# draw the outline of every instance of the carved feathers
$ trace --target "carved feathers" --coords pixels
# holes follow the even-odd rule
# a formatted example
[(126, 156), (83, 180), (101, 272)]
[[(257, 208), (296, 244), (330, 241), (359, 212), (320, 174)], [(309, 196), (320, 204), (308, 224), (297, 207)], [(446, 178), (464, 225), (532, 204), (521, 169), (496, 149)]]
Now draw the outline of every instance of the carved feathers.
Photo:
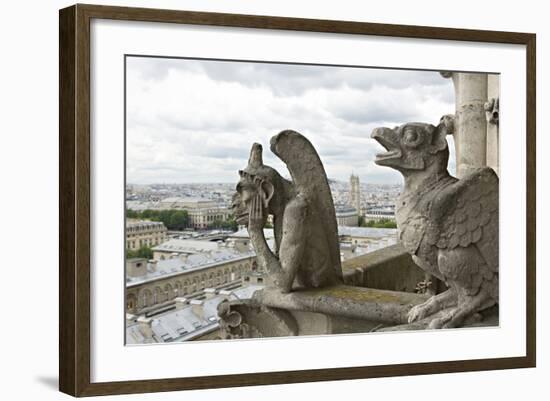
[(460, 247), (465, 248), (474, 243), (491, 271), (498, 272), (498, 223), (499, 219), (498, 198), (498, 178), (491, 168), (483, 168), (478, 170), (449, 186), (435, 196), (431, 209), (429, 226), (426, 232), (426, 239), (429, 245), (434, 245), (438, 248), (451, 250)]

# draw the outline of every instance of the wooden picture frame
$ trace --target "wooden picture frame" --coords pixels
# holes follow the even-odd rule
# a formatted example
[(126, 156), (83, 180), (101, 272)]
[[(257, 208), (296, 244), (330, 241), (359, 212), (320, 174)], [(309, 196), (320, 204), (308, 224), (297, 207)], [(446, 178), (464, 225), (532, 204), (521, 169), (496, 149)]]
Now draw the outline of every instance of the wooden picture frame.
[[(536, 362), (536, 284), (535, 267), (536, 233), (536, 167), (535, 163), (536, 97), (536, 38), (534, 34), (354, 22), (183, 11), (85, 5), (76, 5), (60, 10), (59, 21), (60, 32), (59, 111), (60, 135), (59, 193), (60, 255), (59, 278), (59, 391), (75, 396), (86, 396), (273, 384), (324, 381), (455, 372), (534, 367)], [(524, 45), (526, 49), (527, 148), (526, 285), (526, 356), (517, 357), (387, 365), (253, 373), (112, 382), (91, 382), (90, 375), (91, 354), (90, 311), (90, 218), (91, 212), (90, 177), (90, 23), (93, 18), (102, 19), (215, 26), (366, 35)]]

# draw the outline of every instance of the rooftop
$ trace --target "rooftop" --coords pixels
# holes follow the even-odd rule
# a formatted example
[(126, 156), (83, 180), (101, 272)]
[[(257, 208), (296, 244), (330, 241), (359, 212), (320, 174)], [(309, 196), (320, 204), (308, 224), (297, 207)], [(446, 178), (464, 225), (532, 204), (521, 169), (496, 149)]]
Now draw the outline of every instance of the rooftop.
[(338, 236), (348, 236), (370, 238), (381, 238), (393, 236), (397, 236), (397, 229), (380, 228), (364, 227), (354, 227), (338, 226)]
[(164, 227), (164, 225), (162, 222), (154, 221), (140, 220), (128, 219), (126, 225), (127, 228), (138, 227), (160, 227), (160, 226)]
[(156, 280), (160, 278), (165, 278), (204, 269), (234, 261), (244, 260), (255, 257), (255, 253), (251, 251), (245, 252), (239, 252), (230, 248), (226, 248), (214, 252), (191, 254), (184, 260), (178, 257), (164, 260), (156, 261), (156, 267), (154, 263), (148, 262), (147, 267), (147, 271), (145, 275), (137, 277), (126, 277), (126, 285), (129, 287), (142, 284)]
[[(232, 233), (229, 237), (230, 238), (250, 238), (247, 228), (241, 228), (236, 232)], [(270, 239), (274, 238), (274, 233), (273, 229), (264, 228), (263, 230), (265, 238), (269, 240)]]
[(219, 246), (217, 242), (207, 241), (203, 240), (189, 239), (171, 239), (152, 248), (153, 251), (168, 252), (181, 253), (192, 254), (202, 252), (213, 251), (218, 250)]
[(164, 203), (174, 203), (178, 202), (187, 203), (210, 203), (215, 202), (214, 200), (206, 198), (192, 197), (170, 197), (164, 199), (159, 202)]
[[(356, 227), (338, 226), (338, 236), (349, 236), (371, 238), (375, 239), (396, 236), (397, 234), (397, 229), (380, 228), (364, 227)], [(247, 228), (241, 228), (240, 230), (230, 235), (229, 238), (249, 238), (249, 234)], [(267, 240), (274, 238), (274, 234), (273, 229), (264, 229), (264, 235)]]
[[(254, 292), (262, 288), (262, 286), (254, 285), (234, 289), (228, 294), (220, 294), (213, 297), (200, 301), (192, 300), (200, 308), (201, 313), (197, 314), (192, 305), (185, 305), (183, 308), (170, 311), (154, 317), (150, 323), (155, 338), (162, 342), (168, 342), (188, 340), (217, 329), (219, 327), (217, 309), (218, 305), (227, 298), (246, 299), (251, 298)], [(127, 326), (126, 331), (127, 344), (144, 344), (146, 340), (139, 328), (139, 323), (135, 322)]]

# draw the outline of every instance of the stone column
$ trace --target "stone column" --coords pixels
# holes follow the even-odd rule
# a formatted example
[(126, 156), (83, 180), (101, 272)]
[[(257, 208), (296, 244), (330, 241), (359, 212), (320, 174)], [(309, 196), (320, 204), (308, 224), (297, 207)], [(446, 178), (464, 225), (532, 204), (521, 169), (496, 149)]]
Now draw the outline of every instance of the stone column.
[(487, 165), (494, 169), (498, 176), (499, 174), (499, 105), (500, 83), (500, 76), (496, 74), (492, 74), (488, 76), (488, 100), (485, 106), (487, 125)]
[(487, 127), (485, 109), (484, 107), (487, 100), (487, 74), (465, 73), (441, 73), (445, 77), (452, 77), (455, 89), (456, 117), (454, 138), (456, 151), (457, 175), (460, 178), (467, 174), (477, 167), (485, 166), (487, 161)]

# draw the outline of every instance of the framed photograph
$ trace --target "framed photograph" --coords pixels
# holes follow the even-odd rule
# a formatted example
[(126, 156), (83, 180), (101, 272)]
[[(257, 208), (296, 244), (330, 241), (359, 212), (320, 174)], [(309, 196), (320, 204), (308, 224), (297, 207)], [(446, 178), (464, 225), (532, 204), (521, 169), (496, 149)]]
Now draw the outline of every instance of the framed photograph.
[(534, 34), (322, 20), (87, 5), (77, 5), (60, 10), (60, 391), (75, 396), (86, 396), (533, 367), (536, 361), (535, 268), (535, 193), (536, 39)]

